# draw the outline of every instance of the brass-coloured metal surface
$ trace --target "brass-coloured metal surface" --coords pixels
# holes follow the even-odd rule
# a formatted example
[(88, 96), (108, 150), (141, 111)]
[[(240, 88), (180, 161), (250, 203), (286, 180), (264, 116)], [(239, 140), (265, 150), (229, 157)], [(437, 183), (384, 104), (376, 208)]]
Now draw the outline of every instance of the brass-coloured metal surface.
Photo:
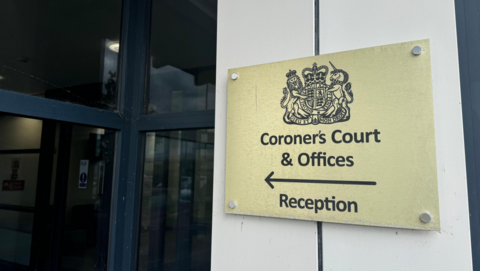
[[(440, 231), (432, 83), (429, 40), (416, 41), (310, 57), (229, 70), (228, 88), (227, 143), (225, 213), (365, 225)], [(431, 214), (431, 221), (427, 223), (420, 220), (421, 213)], [(416, 46), (422, 46), (422, 53), (416, 56), (411, 51)], [(238, 80), (231, 80), (231, 73), (238, 73)], [(235, 208), (229, 208), (229, 201), (237, 202)]]

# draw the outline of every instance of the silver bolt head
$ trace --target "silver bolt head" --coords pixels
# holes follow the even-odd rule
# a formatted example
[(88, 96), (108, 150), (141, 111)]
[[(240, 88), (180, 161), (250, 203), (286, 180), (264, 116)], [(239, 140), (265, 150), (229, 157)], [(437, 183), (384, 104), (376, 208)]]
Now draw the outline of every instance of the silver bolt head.
[(421, 221), (425, 223), (429, 223), (430, 222), (432, 218), (430, 214), (428, 213), (422, 213), (420, 217)]
[(420, 46), (416, 46), (412, 49), (412, 53), (417, 56), (421, 54), (423, 50), (424, 49)]
[(233, 201), (230, 201), (228, 205), (229, 205), (229, 208), (233, 209), (237, 206), (236, 202), (232, 200)]
[(236, 80), (238, 78), (238, 74), (237, 73), (233, 73), (232, 72), (231, 77), (232, 80)]

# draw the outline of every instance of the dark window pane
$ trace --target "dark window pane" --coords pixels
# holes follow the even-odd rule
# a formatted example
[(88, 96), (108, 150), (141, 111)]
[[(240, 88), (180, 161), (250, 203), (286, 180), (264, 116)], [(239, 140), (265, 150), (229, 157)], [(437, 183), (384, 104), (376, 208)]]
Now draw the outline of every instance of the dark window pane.
[(3, 114), (0, 114), (0, 231), (0, 270), (5, 270), (5, 266), (1, 263), (8, 263), (20, 266), (29, 266), (31, 258), (37, 185), (39, 160), (40, 156), (40, 137), (42, 129), (42, 121), (40, 120), (26, 118)]
[(32, 242), (33, 220), (34, 216), (33, 212), (26, 212), (0, 209), (0, 237), (2, 241), (0, 243), (0, 261), (4, 261), (23, 266), (29, 266), (30, 262), (31, 246)]
[(65, 192), (66, 198), (61, 243), (59, 269), (64, 271), (75, 270), (87, 271), (102, 270), (107, 270), (107, 265), (110, 212), (115, 144), (115, 132), (111, 130), (85, 126), (73, 125), (72, 128), (69, 161), (68, 179)]
[(141, 223), (140, 228), (139, 261), (139, 270), (175, 270), (179, 271), (190, 270), (210, 270), (212, 210), (213, 176), (213, 152), (214, 130), (182, 130), (165, 132), (147, 133), (146, 140)]
[(22, 1), (10, 0), (0, 1), (0, 32), (3, 38), (0, 44), (0, 89), (80, 104), (93, 107), (111, 110), (116, 109), (117, 83), (118, 74), (117, 68), (121, 13), (121, 0), (92, 0), (88, 1), (56, 0), (40, 0), (26, 3)]
[(217, 5), (216, 0), (153, 0), (151, 40), (150, 47), (151, 51), (149, 88), (145, 108), (147, 114), (193, 111), (213, 110), (215, 106), (215, 85)]
[(109, 238), (110, 211), (116, 131), (58, 122), (51, 120), (42, 120), (20, 117), (0, 113), (0, 270), (72, 270), (91, 271), (106, 270)]

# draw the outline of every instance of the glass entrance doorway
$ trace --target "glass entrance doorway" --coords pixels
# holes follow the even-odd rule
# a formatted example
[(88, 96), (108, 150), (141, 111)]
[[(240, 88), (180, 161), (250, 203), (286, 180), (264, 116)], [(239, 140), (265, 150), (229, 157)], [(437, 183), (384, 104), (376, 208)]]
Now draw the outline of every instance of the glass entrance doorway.
[(114, 155), (114, 151), (116, 140), (115, 131), (111, 130), (48, 120), (40, 120), (5, 114), (0, 114), (0, 270), (106, 270), (107, 262)]
[(130, 0), (75, 1), (42, 0), (26, 5), (19, 0), (0, 1), (0, 31), (5, 37), (0, 44), (0, 208), (0, 270), (154, 270), (209, 270), (212, 232), (213, 144), (215, 121), (217, 0), (142, 1)]

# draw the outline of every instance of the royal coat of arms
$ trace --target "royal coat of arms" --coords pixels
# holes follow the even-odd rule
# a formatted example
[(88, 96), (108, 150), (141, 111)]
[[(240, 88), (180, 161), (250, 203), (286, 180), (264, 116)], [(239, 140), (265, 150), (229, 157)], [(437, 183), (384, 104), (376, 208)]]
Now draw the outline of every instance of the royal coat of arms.
[(347, 72), (337, 68), (330, 62), (333, 69), (330, 73), (329, 84), (326, 82), (329, 70), (328, 66), (323, 65), (318, 67), (314, 62), (312, 68), (303, 69), (302, 74), (305, 84), (304, 86), (300, 78), (296, 73), (296, 70), (291, 70), (286, 74), (287, 80), (287, 88), (283, 88), (283, 96), (280, 102), (281, 107), (285, 109), (285, 113), (283, 119), (285, 123), (290, 124), (304, 125), (313, 124), (329, 124), (347, 121), (350, 119), (350, 111), (349, 104), (353, 102), (353, 94), (349, 80), (349, 76)]

